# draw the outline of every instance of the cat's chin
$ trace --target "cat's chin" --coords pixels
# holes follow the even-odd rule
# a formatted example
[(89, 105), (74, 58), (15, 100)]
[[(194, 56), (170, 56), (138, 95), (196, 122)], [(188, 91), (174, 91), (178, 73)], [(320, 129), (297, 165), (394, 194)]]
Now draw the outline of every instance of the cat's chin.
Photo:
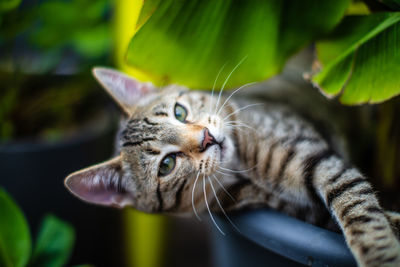
[(222, 142), (221, 143), (215, 144), (209, 147), (208, 148), (204, 153), (204, 155), (201, 160), (199, 166), (199, 171), (204, 174), (206, 175), (210, 175), (217, 171), (219, 166), (221, 165), (225, 154), (225, 148)]
[(227, 137), (223, 139), (219, 146), (220, 153), (219, 158), (219, 165), (229, 162), (233, 154), (234, 148), (234, 146), (232, 140), (229, 138)]
[(233, 142), (228, 138), (224, 138), (222, 141), (215, 145), (214, 145), (208, 149), (207, 153), (207, 157), (205, 161), (206, 162), (207, 162), (204, 172), (207, 176), (216, 172), (220, 166), (226, 165), (230, 160), (233, 154), (233, 148), (234, 150)]

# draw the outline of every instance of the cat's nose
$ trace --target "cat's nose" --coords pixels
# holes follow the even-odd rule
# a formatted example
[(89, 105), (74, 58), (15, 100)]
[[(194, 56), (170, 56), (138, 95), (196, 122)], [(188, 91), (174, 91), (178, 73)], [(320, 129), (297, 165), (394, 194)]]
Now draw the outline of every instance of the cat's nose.
[(201, 143), (201, 151), (205, 151), (208, 147), (213, 145), (216, 144), (217, 144), (217, 142), (214, 137), (210, 132), (208, 128), (205, 127), (203, 130), (204, 136), (203, 134), (203, 139)]

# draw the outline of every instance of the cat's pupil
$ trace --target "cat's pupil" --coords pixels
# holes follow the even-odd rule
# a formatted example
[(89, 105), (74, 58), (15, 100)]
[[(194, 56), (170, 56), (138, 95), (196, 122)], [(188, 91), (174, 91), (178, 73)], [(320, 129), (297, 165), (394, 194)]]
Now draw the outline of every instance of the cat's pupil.
[(176, 104), (174, 110), (175, 116), (178, 121), (182, 122), (186, 122), (187, 112), (187, 110), (181, 105), (177, 103)]
[(176, 162), (176, 154), (169, 154), (162, 160), (159, 169), (159, 175), (164, 176), (168, 174), (174, 169)]

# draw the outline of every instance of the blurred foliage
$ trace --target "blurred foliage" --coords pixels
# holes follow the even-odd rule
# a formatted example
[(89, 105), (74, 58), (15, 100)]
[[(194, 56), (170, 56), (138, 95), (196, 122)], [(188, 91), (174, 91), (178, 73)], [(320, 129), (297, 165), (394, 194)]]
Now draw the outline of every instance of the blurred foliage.
[[(66, 49), (71, 50), (75, 55), (81, 59), (79, 63), (85, 66), (79, 66), (80, 69), (88, 68), (90, 64), (85, 64), (85, 60), (92, 60), (103, 58), (109, 54), (111, 46), (111, 28), (108, 18), (108, 12), (110, 8), (110, 1), (106, 0), (91, 1), (89, 0), (71, 0), (67, 1), (58, 0), (54, 1), (42, 1), (29, 7), (29, 2), (24, 5), (24, 3), (18, 8), (3, 14), (2, 23), (0, 27), (0, 44), (6, 52), (21, 52), (14, 50), (28, 49), (40, 54), (40, 59), (35, 63), (39, 64), (39, 69), (37, 66), (30, 68), (44, 72), (50, 72), (58, 66), (64, 58), (71, 55), (66, 53)], [(43, 65), (47, 67), (41, 67), (39, 62), (44, 60), (52, 63)], [(18, 55), (12, 55), (11, 59), (15, 61), (18, 59)], [(14, 66), (17, 62), (12, 62)]]
[(95, 115), (97, 110), (103, 106), (103, 95), (96, 85), (92, 77), (85, 75), (36, 75), (16, 74), (12, 76), (8, 74), (0, 72), (0, 78), (4, 83), (4, 90), (0, 90), (0, 140), (6, 141), (12, 138), (40, 137), (49, 140), (57, 140), (61, 135), (65, 135), (72, 131), (81, 122), (87, 121)]
[[(106, 0), (93, 1), (89, 0), (28, 1), (24, 0), (18, 7), (18, 3), (14, 3), (12, 8), (0, 13), (0, 82), (2, 86), (0, 93), (0, 142), (8, 141), (13, 139), (39, 136), (55, 140), (93, 115), (94, 111), (99, 105), (99, 92), (91, 76), (90, 69), (93, 65), (107, 63), (110, 57), (111, 43), (110, 1)], [(62, 77), (56, 73), (63, 73), (74, 74)], [(9, 4), (14, 1), (2, 1)]]
[(400, 0), (379, 0), (380, 3), (381, 1), (381, 3), (395, 11), (397, 10), (398, 12), (400, 9)]
[(0, 209), (1, 213), (0, 220), (0, 265), (5, 267), (14, 266), (18, 267), (26, 265), (29, 259), (31, 251), (31, 238), (27, 222), (19, 208), (11, 198), (7, 194), (4, 190), (0, 188)]
[(97, 58), (106, 54), (110, 49), (111, 42), (110, 38), (110, 24), (106, 21), (102, 20), (108, 7), (109, 0), (99, 0), (95, 1), (89, 0), (80, 0), (62, 1), (46, 1), (39, 5), (36, 10), (39, 20), (39, 24), (30, 35), (30, 42), (44, 49), (62, 48), (64, 46), (70, 46), (83, 57), (93, 58)]
[[(272, 0), (268, 1), (261, 0), (251, 1), (234, 0), (224, 1), (202, 0), (181, 1), (171, 0), (159, 1), (145, 1), (138, 23), (143, 25), (134, 36), (129, 46), (126, 59), (130, 65), (148, 74), (158, 83), (174, 83), (181, 84), (194, 88), (212, 88), (215, 77), (222, 68), (221, 77), (227, 77), (239, 62), (243, 62), (228, 82), (227, 87), (234, 87), (250, 82), (264, 80), (278, 73), (282, 68), (287, 58), (319, 36), (328, 32), (340, 21), (350, 1), (346, 0), (334, 1), (322, 1), (308, 0), (299, 2), (293, 1)], [(221, 79), (216, 82), (216, 87), (222, 87), (225, 79)]]
[(0, 187), (0, 209), (1, 213), (0, 220), (0, 266), (7, 267), (22, 267), (26, 266), (37, 267), (57, 267), (64, 266), (71, 253), (75, 237), (73, 228), (68, 224), (53, 216), (49, 215), (45, 217), (41, 226), (33, 251), (31, 251), (31, 238), (27, 222), (21, 210), (7, 193)]
[[(235, 74), (229, 80), (227, 87), (236, 87), (249, 82), (264, 80), (280, 72), (288, 58), (308, 44), (317, 41), (317, 68), (311, 80), (328, 96), (338, 96), (342, 104), (378, 103), (400, 94), (400, 84), (396, 74), (400, 71), (399, 45), (400, 41), (400, 12), (398, 0), (330, 1), (243, 1), (239, 0), (221, 1), (203, 1), (150, 0), (144, 1), (136, 27), (140, 28), (131, 40), (126, 56), (127, 62), (133, 67), (147, 74), (150, 79), (159, 84), (174, 83), (185, 85), (192, 88), (211, 88), (217, 75), (221, 69), (221, 78), (216, 83), (217, 88), (222, 88), (226, 79), (235, 68)], [(236, 69), (239, 62), (243, 62)]]
[(20, 4), (21, 0), (0, 0), (0, 14), (4, 12), (6, 12), (15, 8)]
[(72, 251), (74, 241), (75, 237), (73, 228), (69, 225), (53, 216), (46, 216), (40, 228), (38, 236), (32, 255), (31, 260), (29, 265), (38, 267), (43, 266), (52, 267), (63, 266), (68, 259)]

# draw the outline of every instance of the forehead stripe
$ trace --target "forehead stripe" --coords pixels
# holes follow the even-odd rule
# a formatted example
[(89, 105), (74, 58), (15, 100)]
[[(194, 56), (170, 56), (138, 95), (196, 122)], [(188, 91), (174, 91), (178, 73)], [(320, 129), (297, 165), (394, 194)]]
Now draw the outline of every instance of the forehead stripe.
[(126, 142), (122, 144), (123, 147), (130, 146), (140, 145), (140, 144), (144, 142), (140, 141), (138, 142)]
[(159, 125), (157, 123), (149, 121), (149, 120), (147, 117), (143, 119), (144, 122), (150, 125), (154, 125), (152, 126), (157, 125)]
[(142, 144), (143, 142), (155, 140), (155, 138), (149, 137), (148, 138), (144, 138), (140, 141), (135, 142), (131, 142), (129, 141), (122, 144), (123, 147), (130, 146), (134, 146)]
[(151, 149), (146, 149), (145, 152), (152, 155), (159, 155), (161, 152), (157, 150)]
[(168, 114), (168, 113), (160, 111), (156, 111), (154, 114), (157, 116), (166, 116), (167, 118)]

